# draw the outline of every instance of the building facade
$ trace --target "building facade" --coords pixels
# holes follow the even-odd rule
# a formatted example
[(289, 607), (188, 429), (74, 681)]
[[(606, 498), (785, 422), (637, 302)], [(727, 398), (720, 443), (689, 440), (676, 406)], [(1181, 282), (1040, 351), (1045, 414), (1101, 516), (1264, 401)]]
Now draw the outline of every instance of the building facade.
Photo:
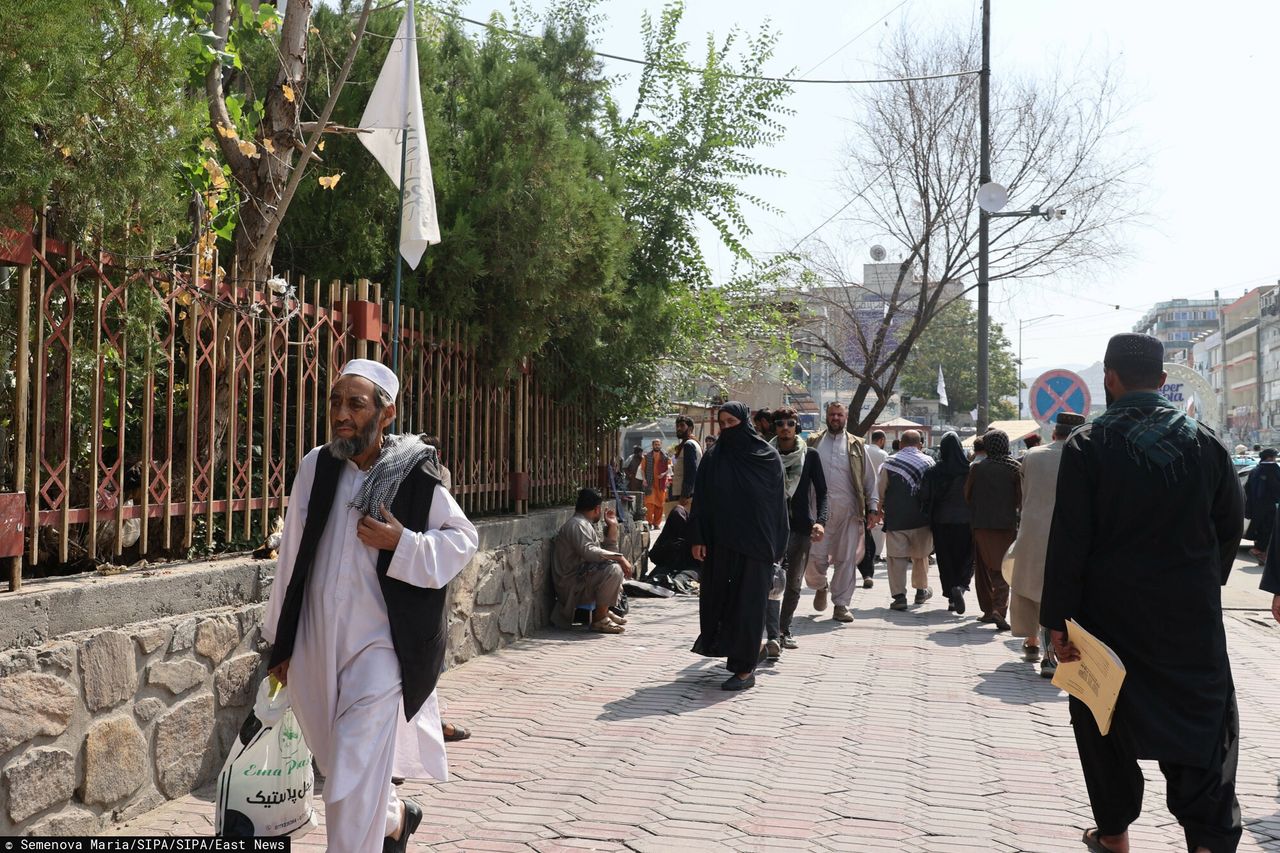
[(1225, 429), (1234, 441), (1248, 445), (1259, 442), (1260, 414), (1262, 399), (1259, 324), (1262, 288), (1254, 288), (1222, 310), (1224, 384), (1226, 409)]
[(1193, 341), (1203, 333), (1219, 329), (1219, 302), (1213, 299), (1175, 299), (1155, 304), (1133, 328), (1134, 332), (1148, 334), (1158, 338), (1165, 344), (1166, 361), (1174, 363), (1191, 363), (1190, 352)]
[(1189, 365), (1208, 381), (1214, 392), (1214, 403), (1217, 409), (1213, 414), (1219, 423), (1226, 425), (1222, 336), (1221, 331), (1204, 332), (1193, 341)]
[(1258, 442), (1271, 447), (1280, 446), (1280, 283), (1265, 289), (1260, 297), (1259, 340), (1261, 372), (1261, 406)]

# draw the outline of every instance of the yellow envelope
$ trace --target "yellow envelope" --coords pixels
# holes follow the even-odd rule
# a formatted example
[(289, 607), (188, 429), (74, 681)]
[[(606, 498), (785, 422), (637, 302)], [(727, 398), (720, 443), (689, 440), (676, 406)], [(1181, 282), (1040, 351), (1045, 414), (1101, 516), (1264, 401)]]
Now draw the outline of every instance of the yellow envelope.
[(1081, 660), (1073, 662), (1060, 662), (1051, 683), (1087, 704), (1094, 716), (1100, 732), (1104, 736), (1109, 733), (1117, 699), (1127, 671), (1122, 662), (1112, 649), (1073, 620), (1067, 620), (1067, 638), (1080, 651)]

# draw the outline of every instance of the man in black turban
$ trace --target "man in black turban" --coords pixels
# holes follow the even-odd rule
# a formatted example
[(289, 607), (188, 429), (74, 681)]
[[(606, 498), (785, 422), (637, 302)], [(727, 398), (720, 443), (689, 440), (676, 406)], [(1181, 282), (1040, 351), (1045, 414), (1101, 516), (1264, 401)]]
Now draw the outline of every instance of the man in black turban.
[(1072, 697), (1069, 710), (1096, 826), (1085, 833), (1085, 842), (1092, 850), (1128, 850), (1128, 826), (1140, 815), (1144, 781), (1137, 759), (1157, 759), (1166, 778), (1168, 807), (1183, 827), (1188, 851), (1235, 851), (1241, 835), (1241, 817), (1234, 790), (1238, 747), (1238, 716), (1223, 624), (1220, 591), (1228, 576), (1243, 533), (1243, 497), (1226, 448), (1212, 431), (1187, 416), (1158, 393), (1165, 380), (1162, 343), (1147, 335), (1123, 334), (1111, 338), (1104, 361), (1108, 409), (1091, 423), (1075, 430), (1063, 449), (1047, 555), (1040, 621), (1048, 630), (1061, 663), (1080, 659), (1065, 633), (1070, 618), (1111, 647), (1127, 669), (1108, 735), (1103, 736), (1086, 705)]

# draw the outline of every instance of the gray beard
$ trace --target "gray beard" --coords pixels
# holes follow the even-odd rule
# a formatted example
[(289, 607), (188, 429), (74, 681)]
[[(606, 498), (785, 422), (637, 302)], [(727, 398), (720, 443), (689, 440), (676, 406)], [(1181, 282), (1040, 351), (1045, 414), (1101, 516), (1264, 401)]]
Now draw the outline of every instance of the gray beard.
[(366, 428), (351, 438), (334, 438), (329, 445), (330, 453), (339, 460), (348, 460), (360, 455), (375, 443), (379, 434), (378, 412), (370, 421)]

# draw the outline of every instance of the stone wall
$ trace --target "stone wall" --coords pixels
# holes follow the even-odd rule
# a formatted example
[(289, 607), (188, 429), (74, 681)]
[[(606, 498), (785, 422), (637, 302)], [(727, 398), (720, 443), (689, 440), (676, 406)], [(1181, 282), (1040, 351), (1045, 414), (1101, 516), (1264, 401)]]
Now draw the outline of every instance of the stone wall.
[[(215, 777), (251, 705), (264, 665), (258, 627), (274, 574), (273, 562), (240, 560), (136, 570), (112, 577), (88, 575), (28, 583), (19, 593), (0, 593), (0, 836), (91, 834), (208, 783)], [(551, 539), (570, 511), (549, 509), (526, 516), (480, 521), (480, 552), (450, 586), (449, 662), (454, 665), (522, 638), (547, 625), (553, 598), (550, 579)], [(638, 566), (648, 535), (632, 530), (623, 543)]]
[(40, 645), (0, 653), (0, 835), (92, 834), (108, 823), (128, 818), (192, 790), (214, 777), (250, 704), (258, 680), (257, 625), (264, 605), (255, 604), (98, 631), (77, 632)]

